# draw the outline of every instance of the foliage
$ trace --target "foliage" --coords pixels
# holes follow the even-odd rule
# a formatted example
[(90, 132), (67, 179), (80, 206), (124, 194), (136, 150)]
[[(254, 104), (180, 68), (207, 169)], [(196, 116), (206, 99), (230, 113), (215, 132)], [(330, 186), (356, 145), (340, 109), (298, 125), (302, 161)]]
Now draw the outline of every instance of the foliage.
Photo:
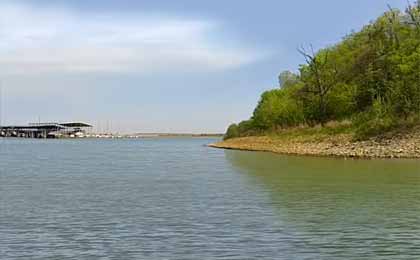
[(355, 138), (358, 140), (362, 140), (367, 138), (373, 136), (379, 135), (390, 130), (396, 126), (396, 122), (393, 117), (388, 108), (380, 101), (375, 101), (372, 107), (367, 111), (356, 116), (353, 121), (356, 128), (355, 133)]
[(280, 88), (286, 88), (289, 86), (293, 85), (299, 81), (299, 76), (296, 74), (292, 72), (288, 71), (284, 71), (280, 73), (279, 78), (278, 76)]
[(271, 129), (277, 127), (283, 127), (294, 126), (300, 124), (304, 122), (304, 117), (302, 107), (297, 101), (297, 100), (292, 97), (295, 93), (295, 89), (290, 88), (288, 89), (277, 89), (265, 92), (262, 96), (253, 114), (253, 119), (255, 127), (262, 130), (266, 130)]
[(258, 132), (254, 125), (254, 121), (252, 119), (250, 120), (243, 121), (238, 124), (232, 124), (229, 126), (227, 131), (224, 137), (225, 140), (229, 139), (234, 138), (252, 135), (256, 135), (259, 133)]
[(305, 61), (296, 74), (289, 71), (282, 72), (279, 77), (280, 87), (263, 93), (251, 119), (229, 128), (226, 138), (251, 135), (265, 131), (269, 131), (294, 127), (301, 125), (325, 125), (328, 121), (351, 119), (355, 127), (356, 136), (362, 138), (382, 133), (391, 129), (403, 121), (420, 115), (420, 3), (409, 5), (405, 11), (391, 9), (358, 32), (354, 32), (347, 36), (339, 43), (315, 52), (312, 47), (298, 49)]
[(239, 129), (237, 124), (231, 124), (228, 128), (226, 133), (224, 137), (225, 140), (228, 139), (239, 137)]

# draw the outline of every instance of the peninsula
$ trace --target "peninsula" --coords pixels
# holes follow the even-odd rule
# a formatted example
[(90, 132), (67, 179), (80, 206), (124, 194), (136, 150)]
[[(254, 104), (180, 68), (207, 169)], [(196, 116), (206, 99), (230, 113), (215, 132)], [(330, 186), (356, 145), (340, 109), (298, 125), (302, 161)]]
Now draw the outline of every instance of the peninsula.
[(210, 146), (220, 148), (261, 151), (268, 151), (285, 154), (352, 157), (411, 158), (420, 158), (420, 3), (408, 6), (405, 10), (391, 9), (359, 31), (347, 35), (340, 43), (315, 51), (311, 45), (297, 49), (305, 62), (296, 72), (284, 71), (279, 76), (280, 86), (263, 94), (250, 119), (230, 126), (225, 134), (224, 141)]

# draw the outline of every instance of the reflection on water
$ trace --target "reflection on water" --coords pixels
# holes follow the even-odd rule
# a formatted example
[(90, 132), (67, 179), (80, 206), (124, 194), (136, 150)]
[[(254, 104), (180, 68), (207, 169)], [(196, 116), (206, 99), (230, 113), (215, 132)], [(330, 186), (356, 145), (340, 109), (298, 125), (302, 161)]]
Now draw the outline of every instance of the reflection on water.
[(267, 192), (285, 229), (298, 240), (302, 251), (320, 256), (341, 256), (372, 259), (382, 259), (385, 255), (391, 259), (420, 259), (420, 160), (349, 160), (302, 157), (287, 157), (264, 153), (226, 151), (226, 157), (232, 165), (249, 177), (249, 181), (259, 185)]
[(420, 259), (420, 161), (349, 161), (329, 159), (288, 157), (261, 153), (226, 151), (208, 148), (204, 144), (213, 143), (216, 139), (168, 138), (164, 139), (120, 140), (45, 140), (11, 139), (0, 140), (0, 260), (29, 259), (93, 259), (202, 260), (285, 259)]

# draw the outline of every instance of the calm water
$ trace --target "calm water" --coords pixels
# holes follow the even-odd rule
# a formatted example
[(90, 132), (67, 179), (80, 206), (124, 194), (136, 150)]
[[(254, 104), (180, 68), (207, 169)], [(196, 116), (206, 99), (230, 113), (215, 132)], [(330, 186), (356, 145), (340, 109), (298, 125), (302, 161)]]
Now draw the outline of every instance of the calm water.
[(288, 157), (262, 153), (226, 151), (207, 148), (205, 144), (216, 141), (211, 139), (84, 140), (0, 140), (0, 259), (195, 259), (420, 259), (420, 160), (394, 160), (354, 161), (350, 160)]

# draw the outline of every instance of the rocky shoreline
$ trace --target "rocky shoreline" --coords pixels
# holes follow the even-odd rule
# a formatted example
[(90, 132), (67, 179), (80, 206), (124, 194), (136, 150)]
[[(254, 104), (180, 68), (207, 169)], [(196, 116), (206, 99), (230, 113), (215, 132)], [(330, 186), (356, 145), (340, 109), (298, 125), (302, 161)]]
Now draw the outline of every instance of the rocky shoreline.
[(420, 158), (420, 128), (415, 129), (404, 133), (395, 133), (388, 136), (382, 136), (363, 141), (355, 141), (348, 135), (337, 135), (328, 137), (321, 140), (301, 140), (298, 138), (279, 138), (275, 136), (264, 136), (236, 138), (209, 145), (210, 147), (226, 149), (230, 149), (252, 151), (262, 151), (290, 155), (324, 156), (325, 157), (363, 158)]

